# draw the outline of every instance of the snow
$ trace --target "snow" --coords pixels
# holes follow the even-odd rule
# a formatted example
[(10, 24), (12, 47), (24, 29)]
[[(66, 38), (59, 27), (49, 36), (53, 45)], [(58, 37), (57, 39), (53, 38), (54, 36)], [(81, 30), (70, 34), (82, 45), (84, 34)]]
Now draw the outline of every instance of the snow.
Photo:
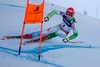
[[(1, 40), (0, 41), (0, 67), (100, 67), (100, 46), (100, 36), (99, 38), (100, 32), (100, 20), (90, 17), (86, 15), (81, 14), (77, 12), (76, 11), (75, 15), (77, 23), (77, 27), (79, 34), (77, 38), (71, 41), (75, 42), (82, 41), (85, 43), (63, 43), (61, 38), (57, 37), (43, 42), (41, 56), (41, 60), (39, 61), (37, 56), (39, 44), (38, 42), (32, 43), (34, 44), (22, 45), (22, 47), (21, 53), (19, 56), (18, 53), (19, 44), (20, 40), (19, 39)], [(2, 38), (2, 36), (9, 35), (21, 35), (21, 33), (23, 22), (25, 12), (26, 0), (20, 0), (12, 1), (14, 0), (9, 0), (3, 1), (5, 0), (0, 0), (0, 34), (0, 38)], [(49, 22), (43, 24), (43, 29), (47, 29), (48, 28), (56, 25), (60, 23), (62, 18), (60, 16), (56, 15), (52, 17)], [(45, 16), (51, 11), (54, 9), (61, 10), (66, 10), (62, 7), (57, 5), (52, 6), (52, 4), (46, 2), (45, 5)], [(40, 29), (40, 25), (38, 24), (34, 24), (36, 25), (26, 25), (25, 28), (25, 33), (30, 33), (34, 31), (38, 31)], [(88, 46), (91, 45), (92, 47)], [(71, 35), (72, 31), (70, 34)], [(25, 41), (24, 39), (23, 41)], [(55, 20), (56, 19), (58, 20)]]
[[(83, 14), (84, 14), (85, 10), (87, 14), (87, 15), (92, 16), (92, 17), (100, 19), (100, 3), (99, 5), (100, 1), (100, 0), (58, 0), (60, 1), (56, 0), (45, 0), (51, 3), (60, 5), (66, 8), (66, 7), (70, 7), (70, 6), (75, 8), (76, 10), (77, 11)], [(85, 3), (85, 4), (84, 5), (84, 3)]]

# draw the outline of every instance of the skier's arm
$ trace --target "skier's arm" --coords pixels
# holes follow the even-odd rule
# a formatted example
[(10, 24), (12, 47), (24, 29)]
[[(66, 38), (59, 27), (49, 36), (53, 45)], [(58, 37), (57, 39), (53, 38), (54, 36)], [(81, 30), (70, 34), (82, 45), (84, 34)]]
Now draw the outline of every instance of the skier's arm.
[(59, 15), (63, 15), (64, 13), (64, 12), (56, 10), (54, 10), (48, 14), (44, 19), (46, 20), (44, 21), (48, 21), (52, 16), (56, 14)]
[(67, 42), (77, 37), (78, 36), (78, 32), (75, 27), (75, 26), (74, 22), (72, 25), (73, 35), (70, 36), (62, 40), (65, 42)]
[(68, 39), (71, 40), (77, 37), (78, 36), (78, 32), (75, 27), (75, 26), (74, 22), (72, 25), (73, 35), (69, 36)]

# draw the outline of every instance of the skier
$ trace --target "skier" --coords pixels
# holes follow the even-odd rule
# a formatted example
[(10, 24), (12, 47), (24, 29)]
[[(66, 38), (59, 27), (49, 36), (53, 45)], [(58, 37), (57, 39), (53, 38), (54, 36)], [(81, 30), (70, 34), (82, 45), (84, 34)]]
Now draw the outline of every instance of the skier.
[[(49, 28), (46, 30), (42, 31), (42, 40), (45, 40), (53, 38), (57, 36), (61, 37), (62, 39), (63, 37), (62, 41), (66, 43), (75, 38), (78, 36), (78, 31), (77, 31), (75, 26), (76, 22), (74, 16), (74, 12), (75, 14), (74, 8), (70, 7), (65, 11), (67, 12), (57, 11), (59, 10), (54, 10), (47, 15), (44, 19), (45, 22), (49, 21), (51, 17), (55, 15), (55, 14), (60, 15), (61, 15), (63, 19), (62, 18), (62, 23), (59, 24), (53, 27)], [(31, 39), (32, 38), (34, 40), (39, 40), (40, 36), (40, 31), (36, 32), (34, 32), (30, 34), (26, 34), (22, 37), (25, 39)], [(69, 34), (70, 30), (73, 30), (73, 35), (72, 35), (68, 37), (66, 36)], [(20, 35), (19, 38), (21, 37)], [(26, 43), (28, 42), (27, 40)]]

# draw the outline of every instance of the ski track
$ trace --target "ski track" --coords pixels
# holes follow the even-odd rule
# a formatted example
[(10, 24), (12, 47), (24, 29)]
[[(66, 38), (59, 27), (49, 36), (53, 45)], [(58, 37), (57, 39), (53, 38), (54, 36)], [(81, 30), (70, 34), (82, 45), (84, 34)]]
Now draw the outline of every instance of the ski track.
[[(16, 56), (14, 57), (24, 58), (28, 60), (34, 61), (42, 63), (44, 63), (55, 66), (56, 67), (63, 67), (63, 66), (49, 62), (46, 60), (45, 59), (43, 60), (38, 61), (37, 58), (38, 51), (38, 47), (36, 47), (30, 50), (22, 50), (21, 53), (24, 54), (28, 54), (26, 55), (18, 55), (18, 50), (16, 50), (9, 48), (4, 47), (0, 47), (0, 52), (3, 52), (8, 54), (11, 55)], [(91, 49), (96, 48), (100, 48), (98, 47), (92, 47), (94, 46), (90, 47), (89, 45), (80, 46), (74, 45), (64, 45), (60, 44), (62, 45), (54, 45), (42, 46), (42, 49), (41, 54), (50, 50), (53, 50), (65, 48), (86, 48), (88, 49), (93, 48)], [(4, 4), (0, 3), (0, 5), (7, 6), (15, 7), (22, 8), (26, 8), (23, 6), (16, 5), (10, 4)], [(35, 55), (36, 55), (36, 56), (35, 57)], [(31, 57), (32, 56), (34, 57)], [(42, 57), (42, 56), (41, 55), (41, 57)]]
[(7, 6), (15, 7), (22, 8), (26, 8), (23, 6), (16, 5), (10, 4), (6, 4), (0, 3), (0, 5)]
[[(39, 61), (37, 60), (38, 56), (38, 47), (36, 47), (30, 50), (23, 50), (21, 51), (21, 55), (18, 55), (18, 50), (12, 49), (10, 48), (0, 47), (0, 51), (3, 52), (7, 53), (7, 54), (15, 56), (15, 57), (24, 58), (28, 60), (34, 61), (42, 63), (44, 63), (55, 66), (56, 67), (63, 67), (63, 66), (56, 64), (55, 64), (51, 62), (46, 61), (48, 60), (43, 59)], [(60, 44), (62, 45), (51, 45), (45, 46), (47, 45), (42, 46), (42, 49), (41, 54), (50, 50), (53, 50), (67, 48), (89, 48), (87, 49), (94, 48), (98, 48), (96, 47), (90, 47), (87, 45), (83, 46), (71, 45), (64, 45)], [(43, 56), (40, 57), (43, 58)], [(24, 55), (23, 56), (23, 54), (24, 54)]]
[[(37, 60), (38, 55), (37, 57), (38, 49), (38, 47), (34, 48), (36, 49), (30, 50), (22, 50), (21, 53), (23, 54), (19, 55), (17, 54), (18, 52), (18, 50), (11, 49), (3, 47), (0, 47), (0, 51), (8, 54), (11, 55), (16, 56), (14, 57), (24, 58), (28, 60), (34, 61), (42, 63), (47, 63), (45, 64), (51, 65), (57, 67), (64, 67), (62, 66), (57, 64), (51, 63), (53, 62), (48, 62), (48, 61), (44, 59), (39, 61), (40, 60)], [(40, 53), (46, 52), (46, 50), (42, 52)], [(44, 49), (47, 47), (43, 48)], [(47, 50), (48, 52), (48, 49)], [(26, 55), (23, 55), (24, 54)], [(41, 57), (42, 57), (42, 56), (41, 55)]]
[[(18, 55), (18, 50), (15, 50), (10, 48), (0, 47), (0, 51), (3, 52), (7, 53), (7, 54), (15, 56), (15, 57), (24, 58), (28, 60), (34, 61), (42, 63), (44, 63), (55, 66), (56, 67), (64, 67), (62, 66), (57, 64), (51, 63), (53, 62), (48, 62), (48, 61), (44, 59), (39, 61), (37, 60), (38, 54), (38, 47), (36, 47), (30, 50), (22, 50), (21, 53), (22, 55)], [(42, 46), (42, 49), (41, 54), (50, 50), (53, 50), (65, 48), (89, 48), (87, 49), (92, 48), (98, 48), (96, 47), (91, 47), (87, 45), (83, 46), (71, 45), (50, 45), (46, 46)], [(23, 55), (24, 53), (26, 55)], [(42, 55), (41, 58), (43, 57)]]
[[(49, 45), (47, 46), (42, 46), (42, 52), (40, 53), (48, 52), (46, 51), (52, 50), (66, 48), (98, 48), (100, 47), (95, 47), (91, 46), (91, 47), (88, 45), (82, 45), (84, 46), (76, 45)], [(31, 50), (22, 50), (21, 53), (36, 54), (38, 54), (38, 47), (36, 47)], [(18, 52), (18, 50), (10, 49), (11, 48), (0, 47), (0, 50), (3, 51), (7, 50), (10, 51), (14, 52)]]

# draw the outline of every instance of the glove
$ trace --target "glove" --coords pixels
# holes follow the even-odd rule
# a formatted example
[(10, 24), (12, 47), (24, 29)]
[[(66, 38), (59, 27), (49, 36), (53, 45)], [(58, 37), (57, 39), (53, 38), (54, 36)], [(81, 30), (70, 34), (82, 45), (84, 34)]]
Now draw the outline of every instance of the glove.
[(50, 18), (46, 17), (44, 19), (45, 22), (49, 21), (49, 19)]
[(69, 42), (69, 39), (68, 38), (64, 38), (62, 41), (65, 43)]

